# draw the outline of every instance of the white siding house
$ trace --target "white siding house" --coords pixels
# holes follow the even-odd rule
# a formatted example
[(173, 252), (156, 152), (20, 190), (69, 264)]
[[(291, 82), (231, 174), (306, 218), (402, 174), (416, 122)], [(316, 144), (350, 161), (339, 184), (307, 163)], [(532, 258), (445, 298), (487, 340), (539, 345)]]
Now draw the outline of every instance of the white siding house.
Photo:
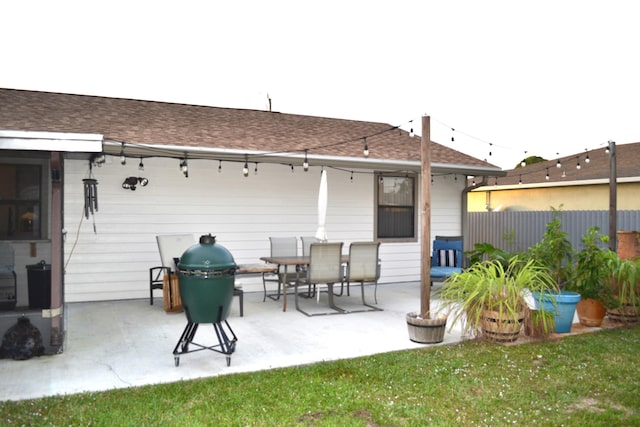
[[(258, 263), (260, 257), (269, 255), (269, 236), (313, 236), (317, 228), (317, 202), (321, 169), (328, 173), (328, 208), (326, 226), (330, 242), (380, 241), (381, 283), (419, 281), (421, 258), (420, 212), (424, 204), (420, 199), (421, 146), (430, 146), (431, 186), (430, 193), (431, 235), (464, 235), (463, 216), (466, 206), (465, 176), (503, 176), (501, 169), (443, 145), (411, 137), (410, 132), (388, 124), (258, 111), (7, 89), (0, 90), (0, 194), (9, 196), (0, 198), (0, 241), (8, 242), (16, 252), (18, 278), (17, 307), (50, 326), (50, 353), (61, 351), (65, 302), (149, 298), (149, 268), (161, 265), (155, 236), (169, 234), (215, 235), (219, 244), (231, 251), (237, 263)], [(51, 309), (30, 310), (25, 266), (41, 261), (51, 264)], [(98, 211), (86, 216), (83, 179), (97, 179)], [(18, 195), (27, 170), (36, 170), (41, 179), (32, 182), (39, 189), (26, 199)], [(238, 277), (246, 291), (262, 291), (262, 281), (257, 277)], [(133, 191), (122, 187), (127, 177), (145, 177), (150, 183)], [(19, 230), (15, 227), (25, 213), (38, 218), (35, 226)], [(398, 199), (395, 190), (378, 199), (386, 183), (398, 183)], [(184, 175), (179, 163), (188, 160), (188, 178)], [(303, 163), (308, 157), (310, 167), (305, 173)], [(380, 229), (393, 236), (383, 238)], [(5, 316), (14, 322), (15, 312)]]

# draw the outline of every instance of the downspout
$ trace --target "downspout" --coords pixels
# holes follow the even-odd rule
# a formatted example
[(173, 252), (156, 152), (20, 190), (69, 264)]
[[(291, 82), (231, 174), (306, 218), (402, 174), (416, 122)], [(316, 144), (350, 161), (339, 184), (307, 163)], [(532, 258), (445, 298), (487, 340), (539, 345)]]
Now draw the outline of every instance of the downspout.
[[(468, 193), (473, 190), (486, 185), (488, 182), (488, 176), (482, 176), (482, 180), (479, 184), (473, 185), (466, 187), (462, 190), (461, 197), (462, 198), (461, 203), (461, 218), (462, 230), (463, 248), (463, 252), (468, 250), (471, 248), (466, 248), (466, 240), (465, 236), (467, 236), (469, 231), (468, 228)], [(466, 260), (463, 261), (463, 266), (466, 266)]]

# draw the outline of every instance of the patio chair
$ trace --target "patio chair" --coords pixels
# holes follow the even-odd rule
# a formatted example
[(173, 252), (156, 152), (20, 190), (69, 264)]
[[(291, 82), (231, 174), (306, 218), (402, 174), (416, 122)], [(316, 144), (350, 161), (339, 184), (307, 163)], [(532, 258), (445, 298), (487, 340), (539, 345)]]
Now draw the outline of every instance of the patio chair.
[[(298, 255), (297, 246), (298, 245), (296, 237), (269, 237), (270, 245), (270, 257), (283, 257), (296, 256)], [(263, 288), (264, 292), (263, 303), (268, 297), (274, 300), (279, 300), (281, 293), (281, 286), (286, 267), (280, 266), (277, 272), (273, 273), (269, 272), (262, 274), (263, 282)], [(266, 283), (269, 282), (277, 282), (277, 293), (269, 295), (267, 294)], [(295, 281), (295, 275), (291, 274), (291, 279), (287, 278), (287, 284), (293, 284)]]
[(434, 281), (439, 282), (446, 280), (449, 276), (462, 271), (463, 253), (463, 242), (461, 236), (437, 236), (433, 243), (433, 249), (431, 262), (430, 279), (432, 286)]
[[(313, 316), (331, 314), (340, 314), (346, 311), (336, 306), (333, 299), (334, 296), (333, 287), (335, 283), (341, 283), (343, 278), (342, 261), (342, 252), (343, 242), (335, 243), (312, 243), (310, 246), (310, 258), (306, 276), (295, 282), (295, 304), (297, 310), (308, 316)], [(329, 306), (333, 311), (331, 312), (310, 313), (300, 308), (298, 290), (298, 285), (306, 285), (317, 287), (317, 286), (326, 283)]]
[(0, 279), (4, 279), (8, 278), (12, 283), (11, 287), (0, 286), (0, 309), (13, 309), (16, 304), (17, 279), (15, 271), (15, 255), (13, 247), (6, 243), (0, 242)]
[(350, 244), (349, 255), (349, 262), (346, 268), (346, 274), (344, 278), (347, 284), (347, 295), (350, 295), (349, 288), (351, 282), (360, 283), (361, 287), (362, 304), (375, 310), (382, 310), (379, 308), (371, 305), (366, 302), (364, 288), (365, 283), (374, 283), (374, 300), (377, 305), (377, 285), (380, 275), (379, 248), (380, 242), (354, 242)]
[(312, 243), (316, 243), (320, 242), (320, 240), (314, 236), (301, 236), (302, 248), (302, 255), (305, 256), (310, 256), (310, 246)]

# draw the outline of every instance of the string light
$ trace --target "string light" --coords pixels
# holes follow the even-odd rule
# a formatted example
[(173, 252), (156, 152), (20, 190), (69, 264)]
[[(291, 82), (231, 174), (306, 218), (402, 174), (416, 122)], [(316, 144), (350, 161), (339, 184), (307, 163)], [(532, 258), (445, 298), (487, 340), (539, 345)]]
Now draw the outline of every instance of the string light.
[(455, 139), (454, 136), (455, 129), (453, 128), (451, 128), (452, 134), (451, 138), (451, 142), (453, 143)]
[(309, 167), (308, 158), (307, 154), (308, 150), (305, 150), (305, 156), (303, 164), (303, 169), (306, 173), (308, 171)]
[(366, 137), (364, 137), (364, 144), (365, 142), (364, 151), (364, 157), (368, 157), (369, 155), (369, 150)]
[(526, 160), (527, 151), (525, 149), (524, 153), (525, 157), (521, 162), (521, 167), (525, 167), (527, 165)]
[(143, 158), (141, 156), (140, 161), (140, 162), (138, 166), (138, 169), (142, 171), (143, 170), (144, 170)]
[[(556, 165), (556, 166), (559, 170), (562, 166), (560, 159), (561, 158), (558, 157)], [(558, 155), (559, 156), (559, 153), (555, 153)]]
[(410, 130), (409, 134), (410, 138), (413, 138), (415, 136), (413, 127), (411, 127)]
[(520, 174), (519, 179), (519, 180), (518, 184), (522, 184), (522, 179)]
[(257, 175), (258, 173), (258, 164), (256, 161), (255, 165), (254, 174)]
[(491, 143), (489, 143), (490, 149), (489, 153), (489, 157), (493, 156), (492, 155), (492, 151), (491, 148), (493, 144)]
[(290, 164), (291, 172), (292, 173), (294, 173), (295, 172), (293, 164)]
[(121, 165), (125, 165), (126, 163), (126, 159), (124, 151), (124, 142), (122, 142), (121, 150), (120, 155), (120, 161)]
[(587, 152), (585, 159), (585, 163), (588, 164), (590, 163), (590, 159), (588, 150), (586, 149), (585, 148), (586, 154)]
[(186, 179), (188, 176), (188, 166), (187, 162), (186, 153), (185, 154), (185, 158), (182, 159), (179, 166), (182, 172)]
[(248, 155), (245, 154), (245, 162), (243, 168), (243, 173), (244, 177), (248, 177), (249, 172), (248, 163)]
[(576, 168), (578, 170), (582, 169), (581, 168), (581, 165), (579, 160), (579, 156), (576, 156), (577, 161)]
[(351, 171), (350, 182), (353, 183), (353, 171)]
[(218, 173), (221, 173), (222, 171), (222, 162), (223, 161), (219, 160)]
[(546, 168), (546, 174), (545, 178), (548, 182), (550, 180), (549, 169), (550, 168)]

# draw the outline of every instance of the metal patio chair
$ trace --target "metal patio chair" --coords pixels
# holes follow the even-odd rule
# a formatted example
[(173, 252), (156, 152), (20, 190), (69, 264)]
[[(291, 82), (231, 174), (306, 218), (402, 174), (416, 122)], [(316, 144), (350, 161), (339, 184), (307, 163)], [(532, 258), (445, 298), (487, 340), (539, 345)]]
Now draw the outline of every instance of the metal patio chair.
[(374, 310), (381, 310), (381, 309), (367, 303), (365, 298), (364, 283), (374, 283), (374, 300), (377, 305), (377, 285), (380, 275), (379, 246), (380, 242), (354, 242), (350, 244), (349, 255), (349, 262), (346, 268), (346, 274), (344, 279), (347, 284), (347, 295), (350, 295), (349, 288), (351, 283), (360, 283), (361, 287), (362, 304)]
[[(343, 278), (342, 257), (342, 252), (343, 242), (336, 243), (312, 243), (310, 246), (310, 258), (306, 276), (295, 282), (295, 304), (297, 310), (308, 316), (313, 316), (331, 314), (340, 314), (346, 312), (334, 304), (334, 298), (333, 286), (337, 283), (341, 283)], [(299, 304), (298, 285), (304, 285), (313, 286), (315, 287), (326, 283), (329, 307), (334, 311), (330, 312), (310, 313), (302, 309)], [(321, 292), (318, 288), (316, 292)]]
[[(298, 245), (296, 237), (269, 237), (270, 245), (270, 257), (284, 257), (297, 256), (298, 252), (297, 247)], [(273, 273), (262, 273), (264, 295), (263, 298), (263, 303), (268, 297), (274, 300), (279, 300), (281, 293), (281, 285), (284, 279), (285, 267), (280, 266), (277, 272)], [(273, 282), (277, 283), (277, 293), (268, 295), (266, 286), (267, 282)], [(291, 274), (291, 278), (287, 277), (287, 284), (293, 284), (295, 281), (295, 274)]]

